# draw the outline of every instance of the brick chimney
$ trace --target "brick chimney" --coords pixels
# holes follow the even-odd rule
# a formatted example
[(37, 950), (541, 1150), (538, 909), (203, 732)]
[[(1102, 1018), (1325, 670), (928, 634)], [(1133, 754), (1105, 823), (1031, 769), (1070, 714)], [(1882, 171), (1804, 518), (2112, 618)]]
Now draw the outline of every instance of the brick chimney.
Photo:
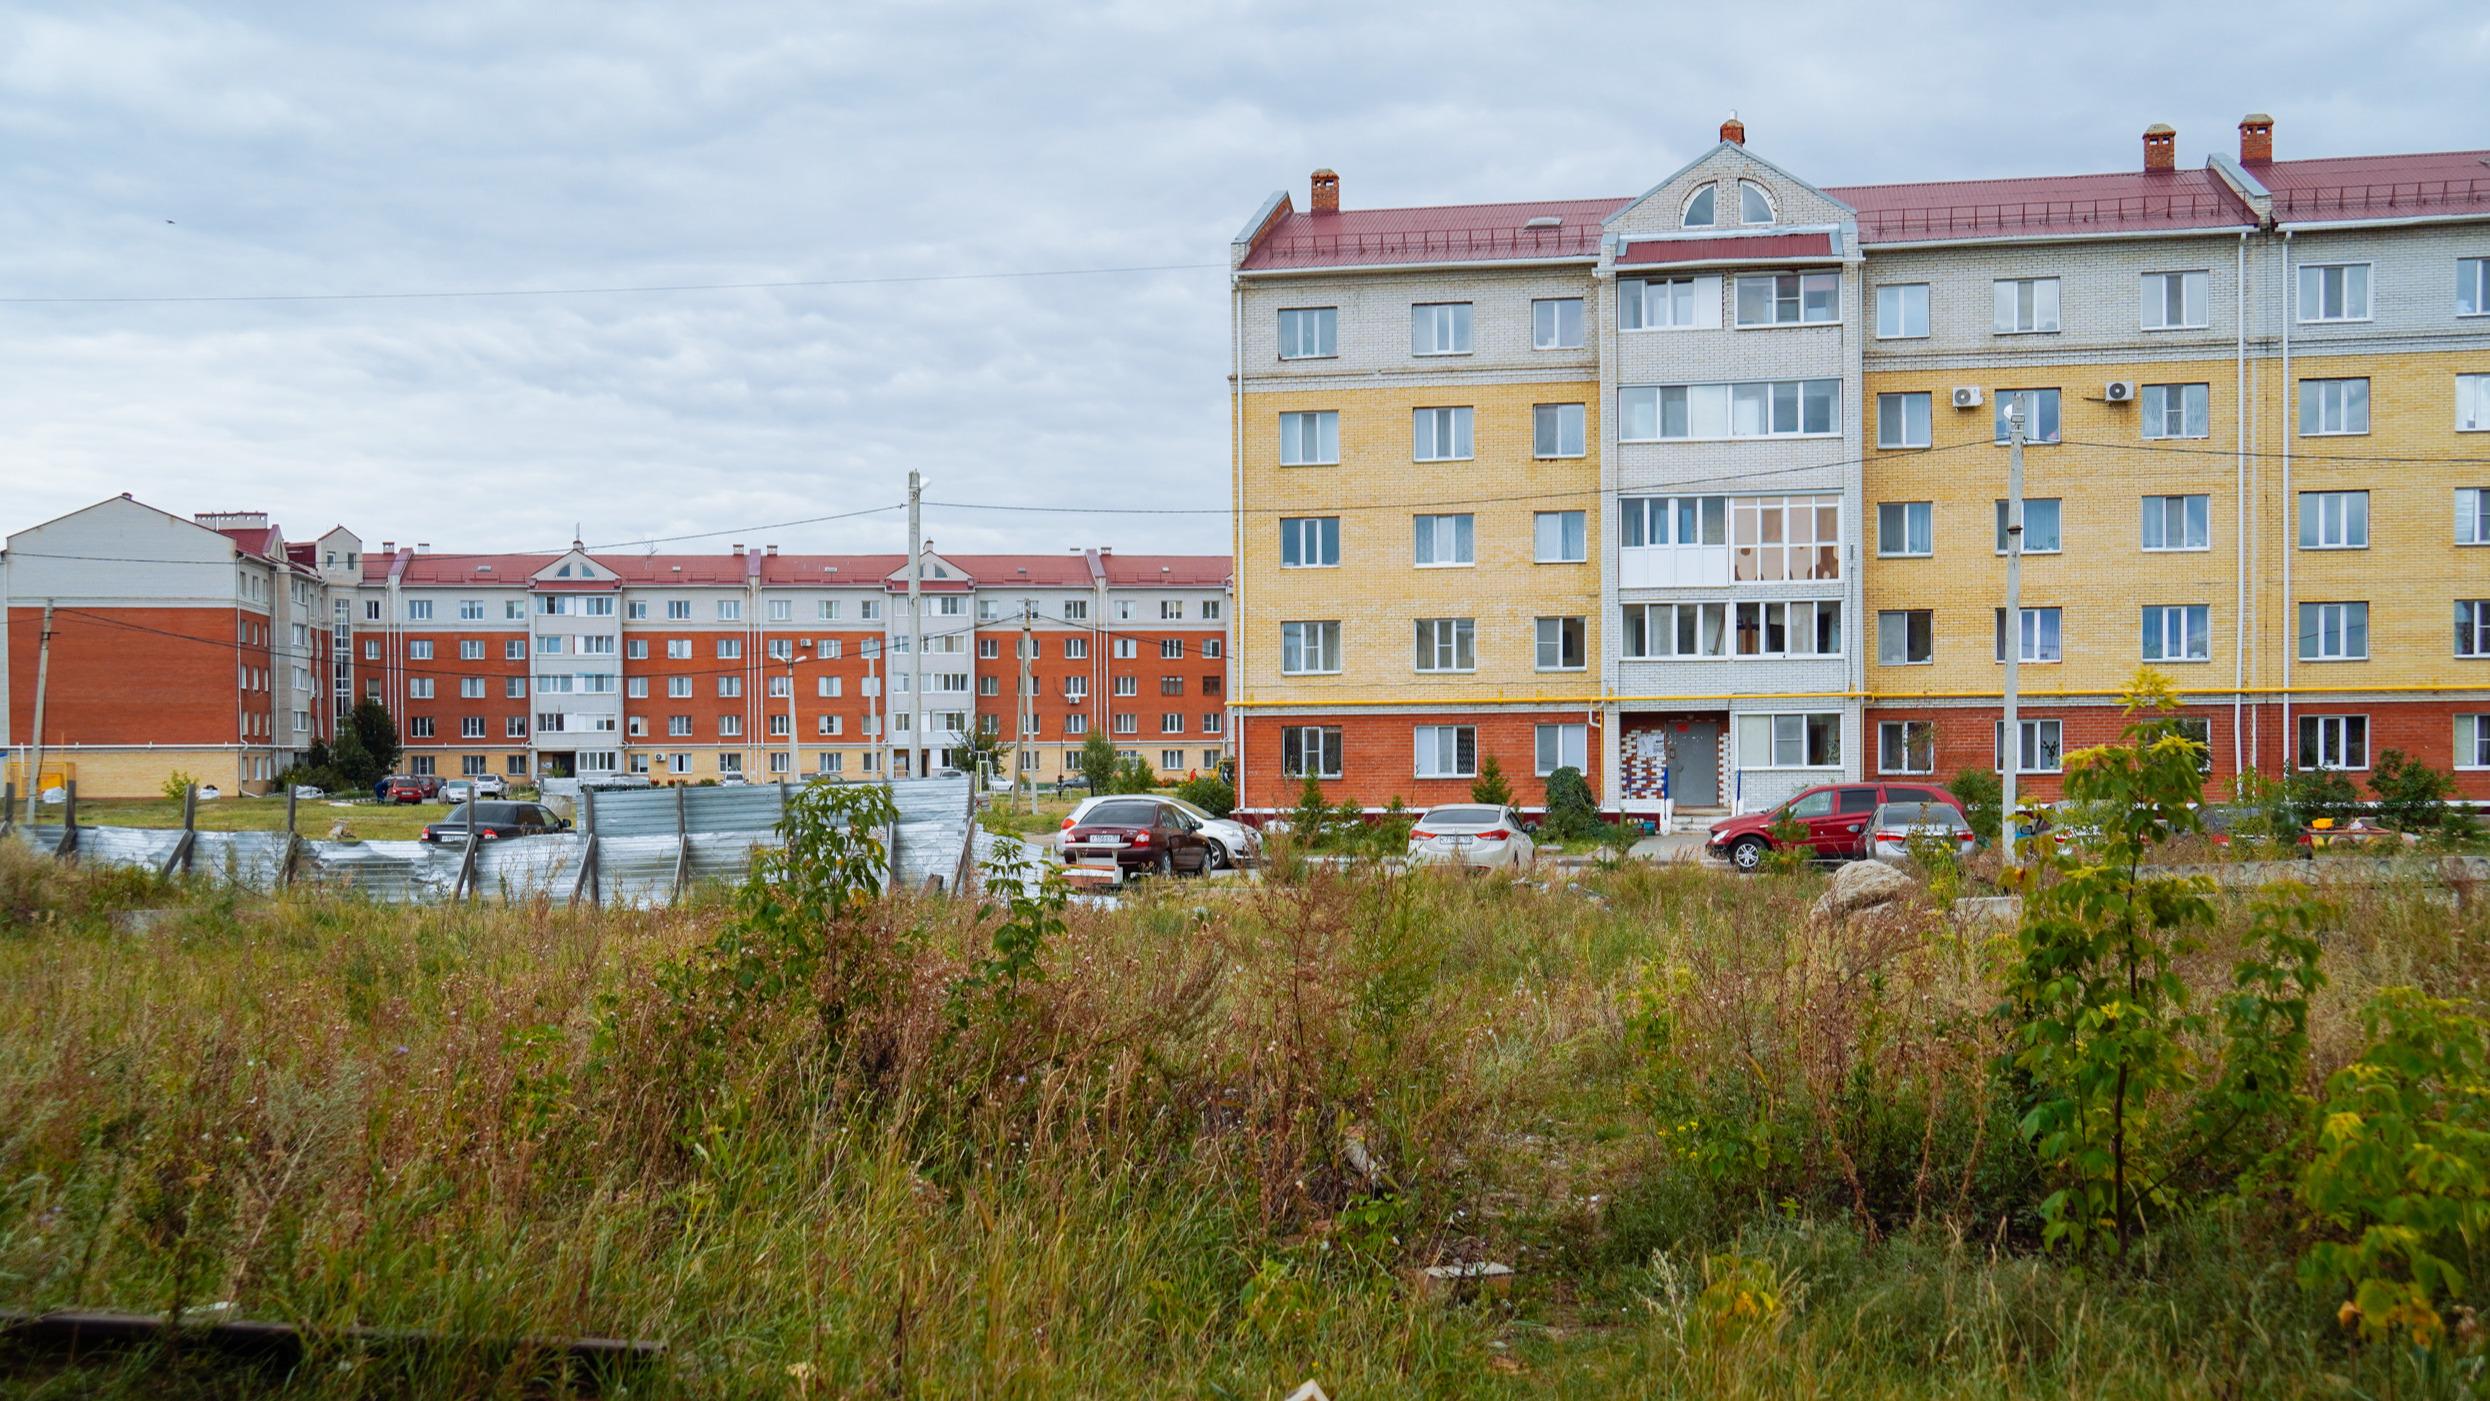
[(2144, 170), (2148, 172), (2169, 172), (2175, 170), (2175, 129), (2165, 123), (2155, 123), (2147, 128), (2143, 134)]
[(2273, 157), (2273, 135), (2274, 119), (2265, 113), (2250, 113), (2239, 122), (2239, 163), (2243, 166), (2259, 166), (2271, 164)]
[(1310, 211), (1316, 213), (1336, 213), (1339, 209), (1339, 177), (1336, 172), (1328, 168), (1314, 170), (1311, 176), (1310, 201)]
[(1746, 134), (1745, 126), (1733, 111), (1718, 129), (1719, 140), (1726, 143), (1743, 145)]

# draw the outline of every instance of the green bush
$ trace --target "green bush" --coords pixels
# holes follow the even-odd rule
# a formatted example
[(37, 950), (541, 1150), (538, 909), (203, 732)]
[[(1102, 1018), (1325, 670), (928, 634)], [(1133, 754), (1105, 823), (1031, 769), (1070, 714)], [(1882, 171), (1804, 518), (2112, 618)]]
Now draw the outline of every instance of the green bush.
[(2001, 778), (1990, 770), (1973, 768), (1959, 771), (1948, 785), (1949, 791), (1962, 802), (1968, 822), (1983, 841), (1996, 842), (2000, 838), (2003, 795)]
[(1107, 790), (1116, 793), (1138, 794), (1152, 792), (1157, 786), (1156, 771), (1142, 758), (1135, 756), (1120, 761), (1116, 766)]
[(177, 771), (170, 772), (162, 783), (160, 790), (163, 797), (170, 801), (179, 802), (184, 800), (189, 790), (197, 784), (197, 779), (187, 771)]
[(2405, 832), (2432, 833), (2443, 827), (2449, 813), (2448, 800), (2454, 792), (2453, 777), (2392, 748), (2379, 755), (2369, 784), (2378, 801), (2378, 813), (2386, 825)]
[(1236, 804), (1236, 795), (1233, 786), (1223, 778), (1213, 775), (1204, 775), (1184, 781), (1176, 790), (1176, 796), (1218, 817), (1225, 818), (1233, 812)]
[(1112, 741), (1104, 734), (1092, 732), (1084, 741), (1079, 753), (1078, 768), (1093, 796), (1113, 792), (1118, 765), (1118, 757)]
[(2324, 819), (2340, 823), (2354, 814), (2359, 809), (2358, 794), (2352, 781), (2342, 773), (2330, 770), (2312, 770), (2293, 773), (2284, 783), (2284, 799), (2294, 829)]
[(1513, 799), (1512, 792), (1495, 755), (1489, 754), (1481, 759), (1479, 771), (1470, 789), (1470, 799), (1476, 803), (1499, 806), (1511, 806)]
[(1547, 780), (1547, 811), (1542, 825), (1559, 840), (1593, 839), (1603, 825), (1588, 783), (1579, 769), (1566, 765), (1554, 771)]

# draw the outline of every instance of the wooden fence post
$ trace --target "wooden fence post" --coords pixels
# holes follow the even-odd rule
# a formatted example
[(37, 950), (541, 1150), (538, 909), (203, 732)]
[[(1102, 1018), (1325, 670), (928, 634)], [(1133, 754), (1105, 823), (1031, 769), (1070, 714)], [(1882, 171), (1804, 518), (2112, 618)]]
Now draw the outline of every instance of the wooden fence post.
[(196, 816), (198, 795), (197, 784), (185, 785), (183, 805), (183, 831), (159, 872), (160, 878), (169, 878), (177, 870), (186, 875), (191, 872), (196, 832)]
[(0, 781), (0, 839), (13, 834), (16, 818), (16, 787), (13, 780)]
[(56, 860), (75, 861), (78, 848), (77, 811), (77, 783), (73, 778), (64, 783), (65, 803), (64, 821), (65, 830), (53, 853)]
[(597, 864), (599, 839), (595, 830), (595, 794), (593, 789), (583, 788), (581, 795), (581, 828), (584, 840), (579, 867), (569, 904), (576, 906), (584, 899), (593, 906), (601, 904)]
[(670, 903), (681, 904), (690, 873), (688, 835), (687, 800), (685, 787), (679, 784), (675, 787), (678, 852)]

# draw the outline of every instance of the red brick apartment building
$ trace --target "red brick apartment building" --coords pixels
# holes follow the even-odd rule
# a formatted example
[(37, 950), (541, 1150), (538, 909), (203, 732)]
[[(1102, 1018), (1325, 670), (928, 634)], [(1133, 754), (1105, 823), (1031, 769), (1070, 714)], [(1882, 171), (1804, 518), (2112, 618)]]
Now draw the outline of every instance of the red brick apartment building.
[[(54, 605), (41, 766), (97, 797), (152, 793), (176, 770), (242, 792), (261, 791), (359, 700), (379, 700), (395, 717), (412, 773), (563, 777), (634, 773), (659, 782), (798, 775), (907, 776), (940, 767), (973, 731), (994, 736), (1041, 780), (1069, 774), (1093, 730), (1170, 776), (1213, 769), (1228, 757), (1228, 559), (1088, 550), (1057, 555), (940, 555), (927, 543), (912, 621), (905, 554), (794, 555), (769, 546), (710, 554), (454, 553), (384, 541), (376, 552), (343, 527), (296, 545), (260, 514), (206, 515), (190, 522), (121, 497), (11, 536), (0, 566), (8, 623), (0, 685), (0, 736), (16, 776), (31, 757), (44, 603)], [(1025, 646), (1030, 697), (1016, 724)]]

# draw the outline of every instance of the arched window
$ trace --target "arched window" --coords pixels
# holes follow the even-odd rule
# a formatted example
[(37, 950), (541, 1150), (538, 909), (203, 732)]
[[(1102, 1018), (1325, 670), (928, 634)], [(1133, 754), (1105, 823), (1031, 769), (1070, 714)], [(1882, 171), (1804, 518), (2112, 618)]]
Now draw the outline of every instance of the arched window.
[(1747, 224), (1771, 224), (1775, 218), (1772, 202), (1762, 187), (1754, 182), (1741, 180), (1739, 184), (1741, 206), (1740, 221)]
[(1696, 190), (1689, 198), (1684, 208), (1681, 223), (1688, 227), (1706, 227), (1716, 224), (1716, 187), (1708, 184)]

